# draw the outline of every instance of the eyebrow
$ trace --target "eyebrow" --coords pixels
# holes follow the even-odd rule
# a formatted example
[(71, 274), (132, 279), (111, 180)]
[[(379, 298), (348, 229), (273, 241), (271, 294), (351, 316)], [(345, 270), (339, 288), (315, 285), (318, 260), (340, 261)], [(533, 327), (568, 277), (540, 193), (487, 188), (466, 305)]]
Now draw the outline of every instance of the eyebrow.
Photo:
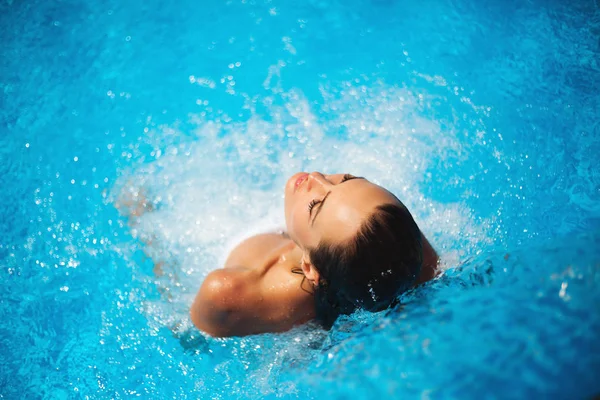
[[(321, 211), (328, 197), (331, 193), (331, 191), (329, 191), (325, 196), (322, 201), (318, 204), (319, 207), (314, 216), (311, 223), (311, 226), (313, 226), (317, 217)], [(343, 182), (341, 183), (344, 183), (354, 179), (365, 179), (362, 177), (350, 177)]]

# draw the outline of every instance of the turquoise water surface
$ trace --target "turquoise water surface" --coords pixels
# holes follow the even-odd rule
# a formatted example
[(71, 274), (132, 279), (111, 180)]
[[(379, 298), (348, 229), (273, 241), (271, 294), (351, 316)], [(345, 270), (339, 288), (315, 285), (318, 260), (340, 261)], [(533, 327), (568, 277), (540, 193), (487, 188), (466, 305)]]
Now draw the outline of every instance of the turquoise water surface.
[[(0, 181), (4, 196), (0, 209), (0, 398), (127, 398), (176, 399), (304, 398), (550, 398), (585, 399), (600, 394), (600, 165), (600, 8), (597, 1), (396, 1), (392, 0), (224, 1), (5, 1), (0, 2)], [(301, 169), (360, 174), (390, 189), (405, 202), (442, 258), (444, 276), (402, 296), (401, 306), (378, 314), (360, 313), (339, 320), (330, 333), (309, 324), (286, 333), (227, 339), (206, 338), (191, 326), (186, 311), (204, 276), (219, 265), (231, 243), (251, 233), (283, 225), (282, 196), (285, 179)], [(131, 228), (114, 206), (123, 193), (141, 190), (156, 208)], [(156, 277), (150, 257), (163, 263), (164, 275)]]

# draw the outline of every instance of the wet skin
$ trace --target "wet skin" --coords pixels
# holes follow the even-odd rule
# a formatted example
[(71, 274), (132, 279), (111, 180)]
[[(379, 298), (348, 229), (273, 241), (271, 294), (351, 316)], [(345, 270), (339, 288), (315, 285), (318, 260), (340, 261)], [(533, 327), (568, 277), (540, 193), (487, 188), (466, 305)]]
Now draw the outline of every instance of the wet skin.
[[(211, 272), (202, 284), (191, 308), (191, 318), (196, 327), (213, 336), (240, 336), (268, 332), (281, 332), (311, 320), (315, 315), (312, 286), (319, 282), (319, 274), (311, 263), (308, 251), (322, 240), (326, 240), (330, 243), (343, 243), (353, 236), (367, 217), (381, 204), (398, 203), (397, 199), (385, 189), (365, 179), (346, 174), (325, 175), (314, 172), (296, 174), (289, 179), (285, 187), (285, 215), (287, 235), (270, 233), (254, 236), (240, 243), (230, 254), (223, 268)], [(423, 236), (423, 268), (417, 284), (430, 280), (436, 275), (438, 256)]]

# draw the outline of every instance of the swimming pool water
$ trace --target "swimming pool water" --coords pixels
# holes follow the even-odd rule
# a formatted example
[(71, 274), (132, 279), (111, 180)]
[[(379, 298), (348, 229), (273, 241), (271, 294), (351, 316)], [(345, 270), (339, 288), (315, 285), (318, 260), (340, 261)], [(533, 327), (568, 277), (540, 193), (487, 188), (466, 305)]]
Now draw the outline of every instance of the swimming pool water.
[[(0, 5), (0, 180), (4, 195), (0, 210), (0, 396), (4, 398), (381, 398), (589, 398), (600, 393), (600, 250), (600, 122), (600, 9), (597, 1), (413, 1), (373, 0), (285, 2), (281, 1), (165, 2), (2, 1)], [(339, 320), (330, 333), (308, 325), (286, 333), (227, 339), (207, 339), (191, 327), (186, 310), (203, 277), (217, 266), (233, 239), (282, 224), (282, 187), (289, 174), (299, 170), (348, 171), (366, 176), (392, 190), (405, 202), (442, 257), (445, 273), (441, 278), (402, 296), (402, 306), (379, 314), (359, 313)], [(132, 230), (114, 207), (115, 200), (129, 188), (143, 190), (156, 207)], [(165, 262), (165, 275), (157, 278), (145, 251)], [(152, 237), (155, 249), (144, 248), (143, 239)]]

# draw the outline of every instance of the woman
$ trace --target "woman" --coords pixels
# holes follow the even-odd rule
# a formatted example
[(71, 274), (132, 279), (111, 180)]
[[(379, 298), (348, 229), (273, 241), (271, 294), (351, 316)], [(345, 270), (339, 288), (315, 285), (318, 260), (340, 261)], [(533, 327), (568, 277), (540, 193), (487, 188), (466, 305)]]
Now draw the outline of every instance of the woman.
[(340, 314), (350, 314), (359, 307), (376, 312), (389, 307), (403, 291), (435, 277), (438, 258), (436, 253), (422, 234), (407, 209), (393, 194), (366, 179), (346, 174), (326, 175), (315, 172), (296, 174), (289, 179), (285, 188), (285, 206), (286, 234), (267, 233), (252, 237), (239, 244), (229, 255), (223, 268), (211, 272), (202, 284), (191, 307), (191, 318), (196, 327), (213, 336), (239, 336), (269, 332), (281, 332), (314, 319), (328, 329)]

